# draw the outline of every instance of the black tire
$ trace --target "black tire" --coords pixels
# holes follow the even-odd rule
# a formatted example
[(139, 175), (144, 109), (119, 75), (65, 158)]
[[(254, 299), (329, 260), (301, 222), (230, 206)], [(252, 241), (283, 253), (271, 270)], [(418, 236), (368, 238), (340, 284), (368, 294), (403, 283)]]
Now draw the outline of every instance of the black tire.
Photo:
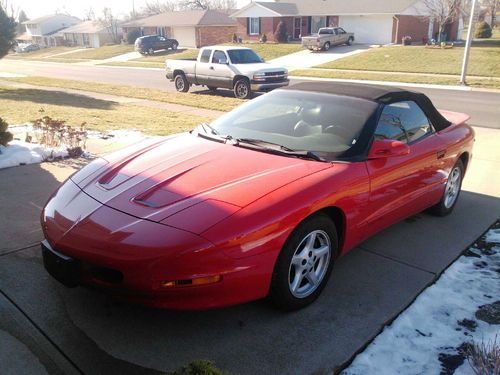
[(213, 86), (207, 86), (207, 87), (210, 91), (214, 93), (217, 92), (218, 88)]
[[(295, 228), (285, 243), (277, 260), (272, 277), (269, 298), (274, 305), (280, 309), (290, 311), (302, 308), (310, 304), (318, 298), (327, 283), (333, 268), (334, 261), (338, 255), (338, 237), (335, 225), (329, 217), (321, 212), (306, 219)], [(329, 246), (328, 260), (326, 264), (320, 262), (326, 262), (325, 258), (318, 258), (310, 250), (305, 250), (308, 245), (307, 240), (311, 236), (315, 236), (311, 246), (320, 245), (317, 250), (324, 248), (327, 242)], [(321, 277), (315, 276), (317, 283), (314, 288), (310, 278), (312, 272), (319, 272)], [(297, 285), (296, 289), (292, 292), (293, 284)], [(295, 264), (298, 259), (301, 264)], [(309, 283), (311, 289), (307, 289)]]
[(233, 89), (235, 97), (239, 99), (246, 99), (250, 98), (252, 94), (251, 89), (250, 83), (247, 79), (243, 78), (238, 80), (235, 84)]
[[(465, 169), (462, 161), (459, 159), (454, 166), (451, 171), (448, 177), (442, 197), (439, 203), (434, 206), (430, 208), (430, 212), (435, 215), (443, 217), (449, 215), (453, 210), (458, 200), (461, 191), (461, 187)], [(449, 194), (454, 194), (453, 196)]]
[(178, 43), (174, 42), (172, 45), (171, 49), (173, 50), (177, 50), (178, 46)]
[(154, 55), (154, 49), (153, 48), (149, 48), (148, 50), (148, 54), (152, 56)]
[(329, 50), (331, 45), (330, 46), (330, 42), (326, 42), (323, 47), (324, 52), (325, 51), (328, 51)]
[(353, 42), (353, 38), (351, 37), (350, 36), (346, 44), (349, 46), (351, 46)]
[(189, 91), (189, 83), (187, 80), (187, 79), (184, 74), (178, 74), (174, 79), (174, 83), (175, 87), (178, 92), (183, 92), (185, 93)]

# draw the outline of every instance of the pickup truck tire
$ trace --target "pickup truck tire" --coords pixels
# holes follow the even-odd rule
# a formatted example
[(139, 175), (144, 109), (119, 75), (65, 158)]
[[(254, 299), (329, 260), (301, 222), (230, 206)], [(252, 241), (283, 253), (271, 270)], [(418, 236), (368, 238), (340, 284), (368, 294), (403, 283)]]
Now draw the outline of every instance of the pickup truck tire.
[(217, 92), (218, 88), (213, 86), (207, 86), (208, 89), (212, 92)]
[(180, 92), (184, 92), (184, 93), (189, 91), (189, 83), (187, 80), (187, 79), (184, 74), (179, 74), (175, 77), (174, 82), (174, 84), (177, 91)]
[(178, 43), (174, 42), (172, 45), (171, 49), (173, 50), (177, 50), (178, 46)]
[(324, 52), (325, 51), (328, 51), (330, 48), (330, 42), (326, 42), (323, 47)]
[(351, 46), (353, 42), (353, 38), (351, 37), (350, 36), (346, 44), (349, 46)]
[(148, 53), (148, 54), (152, 56), (153, 54), (154, 56), (154, 49), (153, 48), (149, 48)]
[(250, 98), (251, 94), (251, 90), (250, 83), (248, 79), (242, 78), (238, 80), (237, 81), (234, 86), (234, 91), (233, 89), (236, 98), (241, 99), (246, 99)]

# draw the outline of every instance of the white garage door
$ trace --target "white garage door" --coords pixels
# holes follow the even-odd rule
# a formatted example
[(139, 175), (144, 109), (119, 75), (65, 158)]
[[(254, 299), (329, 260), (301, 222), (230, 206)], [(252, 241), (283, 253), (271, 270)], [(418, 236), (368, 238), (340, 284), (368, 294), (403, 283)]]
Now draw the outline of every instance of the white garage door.
[(378, 44), (389, 44), (392, 40), (392, 25), (393, 23), (392, 16), (387, 16), (372, 15), (368, 16), (339, 16), (339, 26), (343, 28), (348, 32), (353, 32), (355, 35), (355, 40), (357, 43)]
[(196, 47), (196, 43), (195, 28), (193, 27), (174, 27), (173, 30), (173, 38), (174, 38), (178, 41), (180, 46), (183, 47)]

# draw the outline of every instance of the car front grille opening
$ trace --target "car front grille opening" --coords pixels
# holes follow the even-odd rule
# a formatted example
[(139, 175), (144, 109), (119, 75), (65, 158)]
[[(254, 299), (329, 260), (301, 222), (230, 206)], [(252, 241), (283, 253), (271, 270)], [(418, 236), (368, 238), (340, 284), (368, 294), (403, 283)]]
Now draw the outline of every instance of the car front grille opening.
[(87, 270), (88, 275), (95, 281), (102, 282), (108, 284), (119, 284), (123, 282), (123, 275), (120, 271), (109, 268), (103, 267), (90, 266)]

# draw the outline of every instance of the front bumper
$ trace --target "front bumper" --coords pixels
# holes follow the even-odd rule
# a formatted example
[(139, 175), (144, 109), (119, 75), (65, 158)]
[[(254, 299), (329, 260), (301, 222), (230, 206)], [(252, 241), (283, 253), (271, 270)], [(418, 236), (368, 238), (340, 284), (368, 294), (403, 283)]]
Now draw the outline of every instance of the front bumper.
[[(269, 252), (240, 259), (231, 257), (200, 236), (156, 222), (141, 220), (101, 204), (80, 190), (72, 181), (68, 180), (47, 204), (42, 214), (42, 226), (46, 240), (41, 243), (45, 268), (56, 279), (68, 287), (82, 285), (97, 288), (120, 299), (155, 307), (187, 310), (192, 309), (205, 309), (232, 305), (262, 298), (268, 294), (275, 254)], [(222, 280), (212, 284), (200, 285), (183, 285), (166, 288), (161, 284), (166, 281), (189, 280), (221, 274)]]
[(284, 80), (286, 81), (274, 82), (270, 83), (253, 81), (251, 83), (251, 90), (256, 92), (263, 91), (268, 91), (282, 87), (288, 86), (289, 84), (289, 80)]

